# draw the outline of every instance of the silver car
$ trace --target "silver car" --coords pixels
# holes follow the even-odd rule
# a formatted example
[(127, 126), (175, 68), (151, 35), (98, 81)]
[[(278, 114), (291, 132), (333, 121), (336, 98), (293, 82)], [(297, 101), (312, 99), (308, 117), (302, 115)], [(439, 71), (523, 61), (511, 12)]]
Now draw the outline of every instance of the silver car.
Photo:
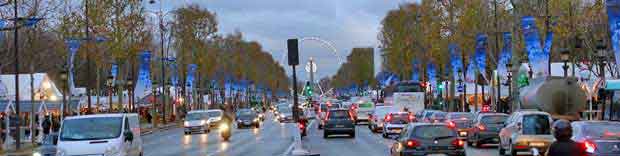
[(199, 132), (208, 133), (210, 125), (208, 121), (209, 117), (207, 111), (201, 110), (194, 110), (196, 111), (191, 111), (186, 115), (184, 123), (184, 132), (186, 135), (195, 132)]
[(620, 155), (620, 122), (608, 121), (577, 121), (570, 124), (573, 128), (573, 135), (572, 139), (577, 142), (584, 144), (586, 148), (586, 152), (590, 155), (602, 155), (607, 156), (616, 155)]
[(548, 113), (540, 111), (518, 111), (511, 114), (511, 116), (506, 120), (505, 127), (501, 129), (499, 135), (500, 139), (499, 150), (500, 155), (508, 154), (512, 155), (516, 155), (520, 152), (527, 152), (530, 154), (532, 148), (536, 148), (539, 151), (546, 151), (550, 145), (555, 139), (552, 134), (551, 127), (553, 121), (551, 115)]

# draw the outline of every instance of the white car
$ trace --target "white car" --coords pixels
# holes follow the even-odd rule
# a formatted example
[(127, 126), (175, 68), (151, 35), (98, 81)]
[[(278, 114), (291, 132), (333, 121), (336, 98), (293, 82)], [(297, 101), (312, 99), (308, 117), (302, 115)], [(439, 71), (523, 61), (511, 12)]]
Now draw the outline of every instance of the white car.
[(384, 138), (388, 138), (388, 137), (393, 135), (400, 134), (404, 127), (413, 120), (413, 116), (410, 113), (406, 112), (391, 112), (386, 115), (384, 121), (383, 129), (382, 131), (382, 135)]
[(90, 155), (121, 156), (143, 156), (142, 140), (140, 134), (139, 118), (137, 114), (98, 114), (96, 115), (88, 115), (67, 117), (62, 121), (59, 133), (57, 147), (57, 156)]
[(190, 134), (193, 132), (199, 132), (208, 133), (209, 131), (210, 123), (209, 125), (208, 118), (209, 120), (208, 112), (204, 110), (196, 110), (188, 112), (188, 113), (185, 118), (184, 125), (184, 134)]
[(208, 118), (207, 122), (209, 125), (209, 129), (217, 128), (217, 127), (222, 119), (223, 113), (223, 111), (219, 109), (210, 109), (206, 111), (208, 116)]

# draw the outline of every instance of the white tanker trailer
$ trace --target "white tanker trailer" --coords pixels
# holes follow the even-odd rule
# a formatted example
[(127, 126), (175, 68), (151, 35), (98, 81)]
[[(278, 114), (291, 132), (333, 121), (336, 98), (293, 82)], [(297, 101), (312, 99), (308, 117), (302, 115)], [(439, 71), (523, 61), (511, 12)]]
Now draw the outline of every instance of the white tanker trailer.
[(567, 78), (554, 76), (552, 77), (543, 77), (531, 80), (529, 85), (520, 89), (519, 105), (515, 109), (534, 109), (550, 113), (554, 119), (565, 119), (573, 121), (581, 119), (579, 114), (585, 109), (587, 101), (587, 92), (582, 89), (576, 78)]

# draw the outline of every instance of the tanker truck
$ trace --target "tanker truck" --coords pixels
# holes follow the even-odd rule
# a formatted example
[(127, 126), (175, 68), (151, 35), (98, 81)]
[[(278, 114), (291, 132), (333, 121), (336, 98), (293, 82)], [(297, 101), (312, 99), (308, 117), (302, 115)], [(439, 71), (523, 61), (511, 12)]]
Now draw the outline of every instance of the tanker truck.
[(585, 108), (587, 101), (587, 92), (582, 89), (576, 78), (567, 78), (555, 76), (543, 77), (531, 80), (529, 85), (524, 87), (519, 90), (520, 93), (518, 105), (513, 107), (518, 107), (515, 109), (534, 109), (551, 114), (554, 119), (566, 119), (572, 121), (580, 120), (580, 114)]

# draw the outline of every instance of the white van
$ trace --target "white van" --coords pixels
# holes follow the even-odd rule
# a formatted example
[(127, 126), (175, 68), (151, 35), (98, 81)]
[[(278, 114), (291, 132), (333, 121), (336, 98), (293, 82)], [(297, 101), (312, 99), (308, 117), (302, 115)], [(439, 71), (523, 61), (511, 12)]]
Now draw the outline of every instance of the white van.
[(62, 122), (58, 137), (57, 152), (57, 156), (80, 155), (94, 155), (117, 156), (142, 156), (143, 151), (140, 133), (139, 118), (137, 114), (98, 114), (94, 115), (74, 116), (65, 118)]

